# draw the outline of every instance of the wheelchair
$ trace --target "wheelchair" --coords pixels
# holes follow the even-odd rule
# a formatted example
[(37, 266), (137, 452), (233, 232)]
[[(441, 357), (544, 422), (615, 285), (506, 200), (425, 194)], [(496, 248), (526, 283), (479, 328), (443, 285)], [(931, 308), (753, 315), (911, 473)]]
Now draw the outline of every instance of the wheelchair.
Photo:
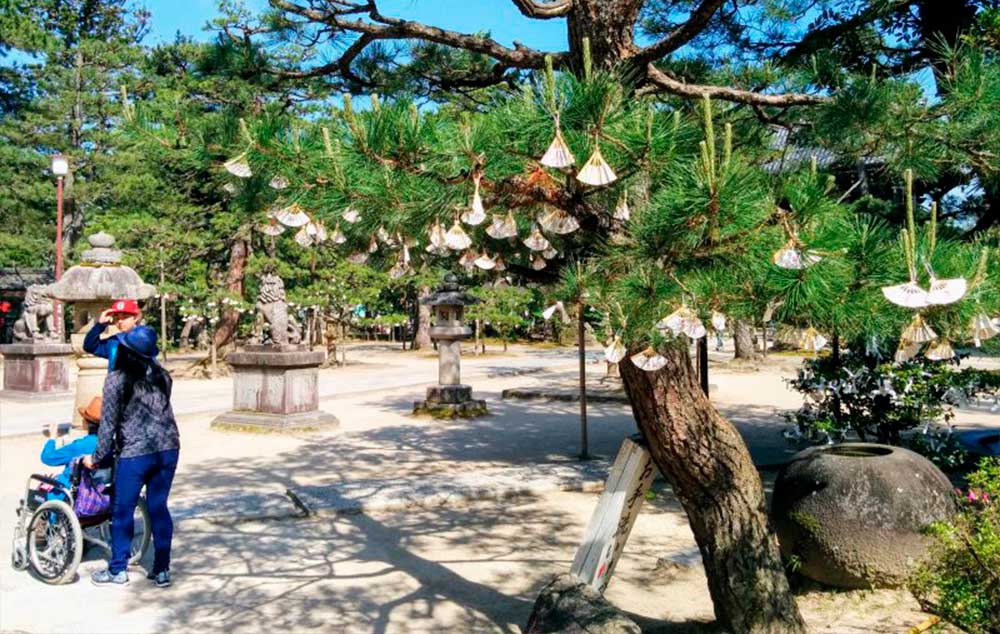
[[(95, 545), (110, 553), (111, 509), (93, 516), (78, 516), (74, 510), (74, 502), (80, 483), (82, 465), (78, 460), (73, 467), (70, 488), (50, 476), (35, 474), (28, 477), (25, 494), (18, 504), (11, 559), (12, 566), (17, 570), (30, 569), (40, 580), (53, 585), (64, 584), (73, 580), (83, 556), (86, 544)], [(136, 564), (142, 559), (149, 547), (151, 536), (151, 526), (145, 498), (140, 496), (134, 516), (135, 526), (130, 552), (129, 564)], [(63, 499), (49, 499), (49, 493), (60, 493)]]

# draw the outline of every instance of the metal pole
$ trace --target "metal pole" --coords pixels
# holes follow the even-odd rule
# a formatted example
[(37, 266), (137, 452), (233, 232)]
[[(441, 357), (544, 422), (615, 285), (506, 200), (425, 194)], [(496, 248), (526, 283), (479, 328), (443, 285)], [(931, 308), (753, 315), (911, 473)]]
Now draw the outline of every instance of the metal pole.
[(580, 417), (581, 449), (579, 457), (582, 460), (590, 458), (588, 446), (587, 403), (586, 385), (585, 330), (585, 323), (584, 306), (583, 302), (578, 302), (578, 343), (579, 359)]
[[(57, 176), (57, 206), (56, 239), (55, 252), (56, 256), (55, 271), (55, 280), (57, 281), (61, 278), (63, 266), (63, 176)], [(63, 318), (61, 304), (57, 301), (53, 301), (54, 314), (55, 320), (55, 328), (60, 338), (60, 341), (64, 340)]]
[(708, 346), (707, 334), (706, 335), (697, 340), (698, 366), (699, 370), (701, 389), (707, 397), (709, 393)]

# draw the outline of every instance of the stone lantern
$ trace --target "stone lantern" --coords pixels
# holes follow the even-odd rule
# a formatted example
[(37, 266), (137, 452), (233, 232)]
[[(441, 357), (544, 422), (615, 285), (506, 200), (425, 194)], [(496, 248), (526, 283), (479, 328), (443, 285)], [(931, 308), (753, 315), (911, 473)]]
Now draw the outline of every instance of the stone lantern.
[(92, 397), (101, 393), (109, 361), (85, 353), (82, 346), (86, 334), (99, 316), (116, 299), (146, 300), (157, 292), (155, 287), (142, 281), (138, 274), (131, 268), (121, 264), (121, 252), (113, 248), (116, 239), (108, 233), (100, 232), (87, 238), (91, 248), (83, 252), (80, 263), (64, 272), (59, 280), (46, 288), (47, 294), (54, 299), (73, 305), (73, 323), (70, 336), (72, 346), (77, 355), (78, 374), (73, 412), (75, 426), (83, 423), (78, 411), (89, 403)]
[(437, 418), (474, 417), (487, 413), (486, 401), (473, 399), (470, 386), (462, 384), (460, 374), (461, 342), (472, 336), (472, 331), (464, 322), (465, 306), (478, 303), (479, 299), (463, 291), (453, 274), (448, 274), (443, 283), (435, 293), (421, 299), (420, 303), (431, 307), (433, 324), (430, 330), (430, 338), (436, 342), (439, 354), (439, 385), (428, 388), (426, 400), (414, 404), (414, 414), (428, 414)]

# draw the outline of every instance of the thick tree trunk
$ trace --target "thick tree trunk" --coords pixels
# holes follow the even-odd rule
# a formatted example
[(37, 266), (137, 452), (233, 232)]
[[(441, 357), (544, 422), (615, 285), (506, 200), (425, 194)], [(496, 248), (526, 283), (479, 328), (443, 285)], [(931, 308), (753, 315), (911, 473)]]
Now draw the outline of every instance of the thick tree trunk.
[(741, 320), (733, 320), (734, 328), (734, 333), (735, 359), (750, 360), (755, 360), (761, 358), (755, 349), (753, 342), (753, 331), (752, 327), (748, 322)]
[(700, 550), (717, 619), (728, 631), (743, 633), (803, 633), (805, 628), (786, 578), (775, 535), (768, 523), (763, 486), (746, 446), (737, 429), (714, 409), (700, 388), (687, 351), (677, 346), (663, 352), (669, 363), (657, 372), (647, 372), (628, 362), (619, 367), (638, 427), (647, 441), (653, 459), (683, 505)]
[(577, 74), (582, 74), (583, 60), (583, 39), (588, 38), (594, 68), (609, 68), (631, 55), (635, 49), (633, 38), (636, 19), (643, 3), (632, 0), (575, 0), (574, 7), (567, 17), (567, 22), (570, 51)]
[[(246, 264), (249, 254), (249, 246), (247, 240), (240, 234), (231, 242), (229, 265), (226, 280), (226, 289), (233, 294), (242, 295)], [(220, 349), (234, 338), (240, 313), (234, 309), (224, 312), (215, 331), (213, 341), (215, 348)]]
[(431, 290), (429, 286), (424, 286), (420, 288), (418, 296), (418, 316), (417, 329), (412, 349), (416, 350), (430, 348), (432, 344), (429, 333), (431, 318), (431, 307), (427, 305), (420, 303), (419, 300), (430, 294)]

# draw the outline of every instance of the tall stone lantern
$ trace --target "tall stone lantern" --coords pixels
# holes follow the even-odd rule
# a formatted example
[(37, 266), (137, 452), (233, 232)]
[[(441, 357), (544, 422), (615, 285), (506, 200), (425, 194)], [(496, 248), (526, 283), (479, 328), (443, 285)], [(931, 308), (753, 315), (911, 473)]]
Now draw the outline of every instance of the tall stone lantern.
[(73, 305), (73, 322), (70, 337), (72, 347), (77, 356), (78, 373), (73, 412), (75, 426), (83, 424), (78, 410), (86, 406), (93, 396), (101, 393), (109, 361), (88, 354), (83, 351), (83, 341), (87, 332), (91, 328), (102, 311), (110, 307), (112, 301), (118, 299), (146, 300), (157, 292), (155, 287), (142, 281), (138, 274), (131, 268), (121, 264), (121, 252), (113, 248), (116, 239), (108, 233), (100, 232), (86, 238), (91, 248), (83, 252), (80, 263), (64, 272), (59, 281), (49, 285), (46, 289), (49, 296), (64, 303)]
[(427, 388), (426, 400), (414, 404), (414, 414), (427, 414), (437, 418), (474, 417), (488, 413), (485, 401), (472, 398), (471, 386), (461, 384), (460, 372), (461, 352), (461, 342), (472, 337), (472, 329), (465, 325), (464, 314), (466, 306), (478, 303), (478, 298), (464, 292), (453, 274), (448, 274), (437, 291), (421, 299), (420, 303), (431, 307), (433, 324), (430, 330), (430, 338), (437, 343), (439, 355), (439, 385)]

